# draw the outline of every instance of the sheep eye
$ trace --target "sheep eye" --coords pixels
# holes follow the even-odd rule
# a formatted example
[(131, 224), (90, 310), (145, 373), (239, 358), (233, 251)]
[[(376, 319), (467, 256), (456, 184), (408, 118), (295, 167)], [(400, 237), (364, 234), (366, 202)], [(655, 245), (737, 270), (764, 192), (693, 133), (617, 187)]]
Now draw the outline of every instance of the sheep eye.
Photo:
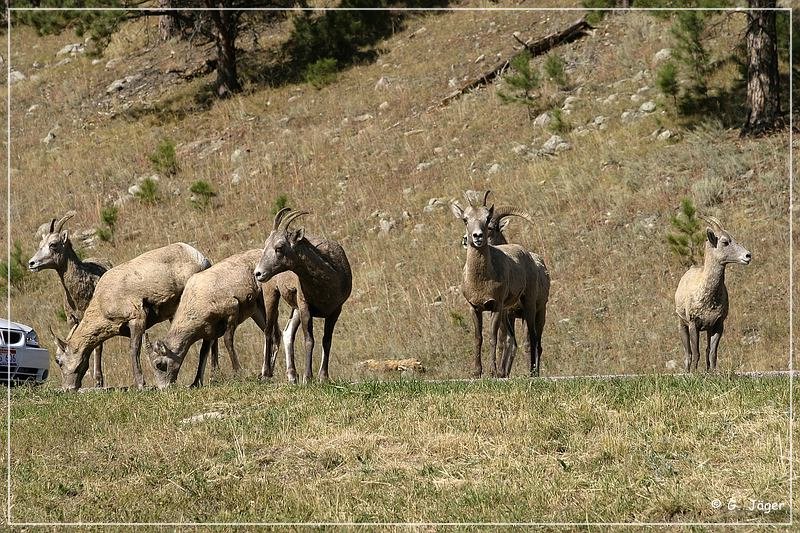
[(49, 246), (50, 251), (51, 250), (55, 250), (56, 249), (56, 245), (55, 243), (51, 243)]
[(727, 246), (729, 245), (729, 241), (725, 240), (722, 240), (721, 243), (723, 246)]

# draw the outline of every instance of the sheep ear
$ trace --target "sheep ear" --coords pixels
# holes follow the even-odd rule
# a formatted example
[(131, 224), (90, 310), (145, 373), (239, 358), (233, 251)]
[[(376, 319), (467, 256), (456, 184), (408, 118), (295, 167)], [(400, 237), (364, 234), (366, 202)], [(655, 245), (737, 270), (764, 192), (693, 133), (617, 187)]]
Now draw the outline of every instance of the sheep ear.
[(65, 230), (61, 232), (59, 236), (62, 244), (66, 243), (68, 239), (68, 230)]
[(452, 202), (451, 205), (451, 210), (454, 216), (462, 221), (464, 217), (463, 214), (463, 210), (457, 202)]
[(714, 232), (711, 228), (706, 228), (707, 239), (712, 246), (712, 247), (716, 248), (717, 246), (718, 238)]
[(292, 244), (294, 244), (298, 242), (304, 238), (304, 228), (300, 228), (291, 233), (291, 240)]
[(493, 204), (488, 210), (487, 223), (492, 219), (494, 212), (494, 210), (495, 208)]

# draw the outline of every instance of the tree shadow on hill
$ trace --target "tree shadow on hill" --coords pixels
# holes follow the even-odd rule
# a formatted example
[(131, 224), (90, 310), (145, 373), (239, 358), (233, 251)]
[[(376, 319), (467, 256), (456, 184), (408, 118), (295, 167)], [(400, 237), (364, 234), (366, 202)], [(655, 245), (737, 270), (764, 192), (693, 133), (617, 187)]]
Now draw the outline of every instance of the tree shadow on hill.
[[(373, 62), (377, 59), (380, 50), (375, 48), (376, 43), (403, 29), (410, 15), (415, 12), (391, 10), (395, 8), (446, 7), (450, 0), (434, 0), (425, 2), (417, 0), (342, 0), (340, 6), (354, 11), (327, 11), (322, 14), (305, 11), (294, 19), (292, 34), (279, 50), (276, 60), (267, 65), (259, 64), (259, 58), (252, 54), (243, 57), (241, 73), (252, 82), (273, 86), (280, 86), (308, 81), (306, 77), (322, 70), (332, 73), (344, 70), (354, 65)], [(387, 11), (359, 10), (359, 8), (385, 7)]]

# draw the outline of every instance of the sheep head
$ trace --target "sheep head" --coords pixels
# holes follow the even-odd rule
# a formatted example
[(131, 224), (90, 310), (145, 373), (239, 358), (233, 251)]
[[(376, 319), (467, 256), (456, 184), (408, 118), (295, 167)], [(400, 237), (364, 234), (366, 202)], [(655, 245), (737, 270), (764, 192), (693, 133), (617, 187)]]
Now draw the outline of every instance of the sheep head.
[(28, 263), (28, 269), (34, 272), (46, 269), (61, 269), (66, 264), (67, 258), (67, 248), (71, 246), (67, 230), (62, 231), (64, 224), (77, 213), (74, 211), (70, 211), (58, 221), (52, 219), (50, 225), (49, 232), (43, 236), (37, 251), (31, 258)]
[(50, 332), (56, 345), (56, 353), (54, 357), (56, 363), (61, 373), (62, 379), (62, 388), (67, 391), (77, 391), (81, 386), (82, 379), (89, 367), (89, 361), (88, 354), (80, 354), (75, 352), (69, 345), (68, 341), (63, 340), (55, 334), (50, 327)]
[(153, 372), (155, 383), (158, 388), (163, 390), (177, 381), (178, 374), (184, 359), (171, 351), (161, 339), (152, 344), (146, 343), (146, 348), (149, 354), (149, 358)]
[(711, 253), (714, 260), (720, 264), (736, 263), (746, 265), (750, 263), (752, 258), (751, 253), (734, 239), (722, 226), (719, 220), (712, 216), (701, 216), (699, 217), (708, 223), (706, 230), (706, 236), (708, 244), (706, 253)]
[[(476, 196), (469, 191), (465, 194), (465, 198), (468, 203), (467, 207), (463, 208), (456, 202), (451, 203), (451, 210), (455, 217), (463, 221), (466, 227), (467, 232), (466, 239), (468, 244), (473, 247), (479, 249), (485, 247), (488, 243), (488, 238), (491, 231), (490, 224), (494, 211), (494, 206), (486, 207), (488, 206), (480, 204), (476, 201)], [(486, 191), (483, 201), (484, 204), (490, 192)]]
[(254, 275), (259, 282), (265, 282), (279, 273), (289, 270), (293, 270), (300, 260), (297, 248), (304, 240), (304, 228), (292, 230), (289, 227), (294, 220), (309, 213), (304, 211), (293, 211), (288, 208), (284, 208), (276, 215), (271, 233), (266, 240), (263, 253), (254, 270)]

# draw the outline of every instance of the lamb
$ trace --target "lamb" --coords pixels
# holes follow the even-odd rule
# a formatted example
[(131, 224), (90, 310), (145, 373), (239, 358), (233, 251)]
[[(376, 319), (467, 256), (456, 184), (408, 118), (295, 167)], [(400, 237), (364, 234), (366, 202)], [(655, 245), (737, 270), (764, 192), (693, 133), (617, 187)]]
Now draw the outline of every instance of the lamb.
[(706, 371), (716, 371), (718, 345), (724, 330), (724, 324), (729, 308), (728, 292), (725, 283), (725, 268), (727, 264), (732, 263), (747, 265), (751, 262), (752, 257), (750, 252), (734, 240), (715, 217), (706, 216), (701, 218), (707, 222), (704, 263), (702, 267), (693, 266), (682, 276), (675, 294), (675, 311), (680, 319), (679, 329), (685, 354), (685, 371), (697, 370), (699, 359), (699, 339), (701, 331), (707, 331), (706, 364)]
[[(175, 382), (182, 363), (190, 346), (201, 338), (200, 359), (193, 387), (201, 386), (205, 364), (209, 350), (218, 337), (222, 335), (235, 372), (241, 369), (233, 343), (236, 327), (250, 317), (265, 334), (265, 351), (267, 347), (266, 338), (267, 334), (265, 310), (261, 287), (254, 278), (253, 271), (263, 251), (259, 248), (234, 255), (189, 278), (176, 311), (169, 331), (164, 338), (155, 342), (149, 349), (151, 353), (150, 359), (157, 386), (162, 389)], [(276, 327), (269, 332), (280, 338)], [(264, 286), (274, 285), (273, 280)]]
[(62, 373), (62, 385), (65, 390), (77, 390), (88, 367), (88, 358), (91, 351), (102, 342), (114, 336), (121, 335), (130, 337), (130, 359), (136, 386), (141, 389), (145, 386), (139, 356), (144, 331), (153, 325), (173, 317), (188, 279), (194, 274), (210, 267), (211, 263), (202, 253), (186, 243), (177, 243), (149, 251), (106, 272), (97, 283), (93, 296), (80, 322), (65, 342), (53, 333), (57, 347), (56, 361)]
[(510, 322), (509, 314), (519, 314), (527, 326), (526, 353), (530, 360), (530, 375), (537, 376), (540, 371), (540, 341), (546, 317), (546, 306), (549, 290), (549, 275), (542, 260), (519, 245), (509, 244), (495, 246), (488, 243), (489, 224), (494, 215), (494, 206), (488, 207), (476, 204), (474, 196), (464, 195), (469, 205), (465, 210), (454, 202), (451, 206), (453, 214), (464, 222), (467, 228), (469, 245), (462, 287), (462, 293), (471, 306), (475, 328), (475, 357), (473, 375), (478, 378), (482, 375), (481, 348), (483, 339), (482, 330), (482, 312), (487, 311), (492, 312), (490, 351), (492, 355), (490, 375), (503, 376), (510, 367), (505, 354), (498, 374), (496, 352), (498, 338), (501, 328), (513, 338), (513, 326)]
[[(94, 292), (98, 280), (112, 265), (107, 260), (92, 258), (82, 261), (75, 253), (67, 230), (61, 230), (69, 219), (76, 215), (76, 211), (69, 211), (60, 220), (52, 219), (40, 242), (38, 249), (28, 262), (29, 271), (36, 272), (51, 268), (57, 272), (64, 292), (64, 311), (71, 330), (75, 328), (81, 320)], [(93, 376), (96, 387), (103, 387), (104, 381), (102, 370), (102, 342), (94, 350)]]
[[(254, 271), (257, 280), (263, 284), (278, 274), (274, 290), (263, 286), (268, 325), (270, 329), (278, 318), (278, 303), (281, 296), (292, 306), (292, 314), (283, 334), (288, 381), (292, 383), (297, 383), (297, 373), (295, 368), (293, 343), (297, 329), (302, 323), (304, 333), (306, 353), (305, 381), (310, 382), (313, 376), (312, 367), (312, 357), (314, 345), (313, 328), (313, 317), (325, 318), (322, 343), (323, 351), (319, 374), (320, 381), (329, 381), (328, 368), (333, 332), (344, 303), (349, 296), (352, 288), (352, 274), (349, 262), (343, 249), (339, 243), (305, 234), (302, 228), (290, 232), (289, 226), (296, 219), (309, 213), (285, 208), (276, 214), (271, 232), (265, 242), (263, 254)], [(264, 379), (273, 375), (270, 361), (265, 357), (261, 375)]]

